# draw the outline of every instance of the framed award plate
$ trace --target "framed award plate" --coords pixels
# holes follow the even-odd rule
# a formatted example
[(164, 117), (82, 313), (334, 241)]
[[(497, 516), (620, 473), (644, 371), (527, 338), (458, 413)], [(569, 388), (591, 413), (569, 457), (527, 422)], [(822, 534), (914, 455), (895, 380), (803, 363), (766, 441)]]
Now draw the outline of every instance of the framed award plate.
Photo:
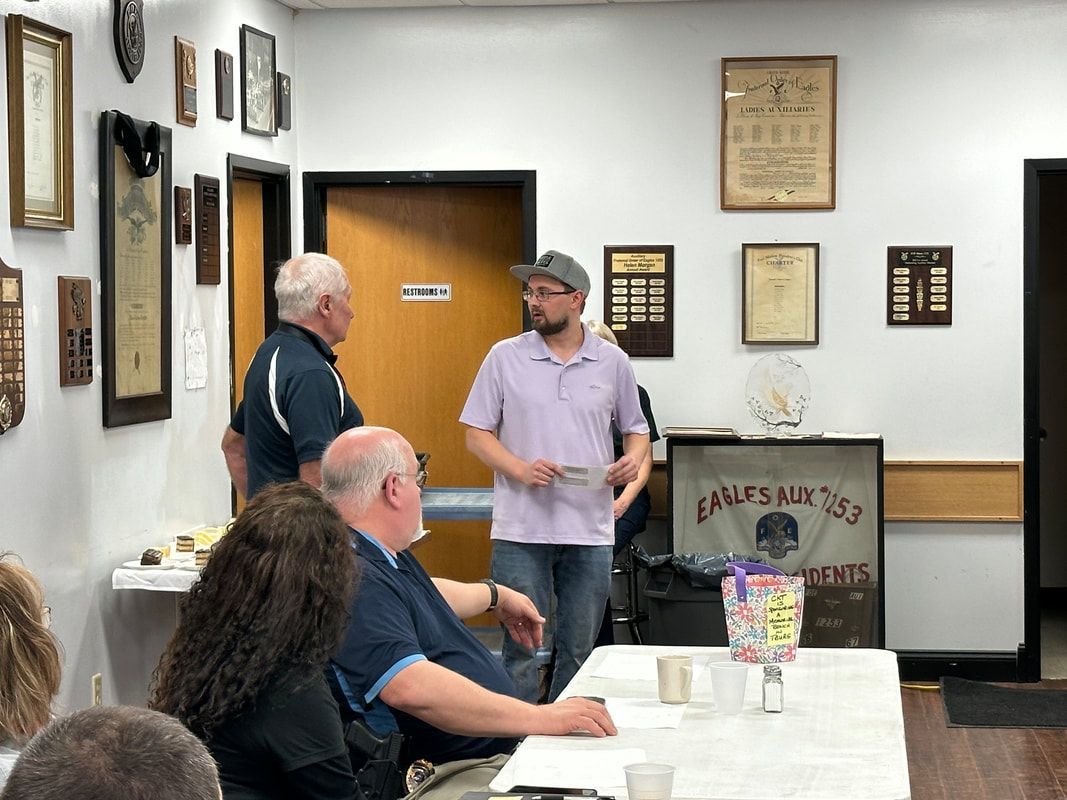
[(189, 187), (174, 186), (174, 221), (175, 244), (189, 245), (193, 242), (192, 234), (193, 224), (192, 220), (193, 212), (192, 191)]
[(197, 82), (195, 45), (191, 42), (175, 36), (176, 114), (178, 123), (195, 127), (197, 119)]
[(115, 0), (115, 10), (114, 41), (119, 65), (128, 83), (133, 83), (141, 71), (146, 53), (146, 39), (143, 15), (143, 0)]
[(241, 28), (241, 80), (242, 102), (242, 129), (247, 132), (263, 136), (277, 136), (276, 93), (276, 72), (275, 65), (276, 45), (274, 36), (244, 24)]
[(819, 276), (819, 243), (744, 243), (742, 247), (742, 344), (819, 344), (819, 317), (818, 298)]
[(25, 324), (22, 270), (9, 267), (0, 259), (0, 436), (22, 422), (26, 406), (24, 331)]
[(291, 109), (292, 81), (290, 76), (279, 72), (277, 75), (277, 93), (278, 129), (287, 131), (291, 129)]
[(604, 246), (604, 319), (618, 340), (619, 346), (632, 357), (673, 357), (673, 245)]
[(887, 251), (887, 325), (952, 325), (952, 246), (888, 246)]
[(88, 277), (78, 277), (58, 276), (59, 370), (59, 386), (85, 385), (93, 381), (93, 347), (91, 281)]
[(9, 14), (6, 21), (9, 154), (10, 225), (68, 230), (74, 229), (74, 197), (72, 98), (72, 34), (16, 14)]
[(725, 210), (835, 209), (836, 109), (837, 56), (828, 55), (739, 58), (722, 58), (722, 101), (720, 151), (720, 206)]

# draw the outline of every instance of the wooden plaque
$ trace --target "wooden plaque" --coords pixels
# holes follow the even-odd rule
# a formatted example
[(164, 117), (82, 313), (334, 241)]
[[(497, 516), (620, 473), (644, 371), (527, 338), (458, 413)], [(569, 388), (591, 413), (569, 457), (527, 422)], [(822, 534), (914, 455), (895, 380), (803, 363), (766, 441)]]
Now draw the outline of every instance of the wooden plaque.
[(218, 178), (197, 174), (194, 178), (196, 225), (196, 265), (197, 283), (218, 285), (221, 281), (220, 199), (220, 182)]
[(146, 52), (146, 39), (143, 15), (143, 0), (115, 0), (114, 41), (119, 65), (128, 83), (133, 83), (142, 69)]
[(93, 379), (93, 347), (91, 281), (88, 277), (58, 276), (59, 374), (60, 386), (83, 385), (91, 383)]
[(230, 120), (234, 119), (233, 80), (234, 61), (232, 55), (223, 51), (215, 49), (215, 79), (216, 101), (216, 116), (221, 119)]
[(887, 325), (952, 325), (952, 246), (889, 246), (887, 250)]
[(604, 246), (604, 320), (614, 333), (621, 347), (632, 357), (673, 357), (673, 245), (635, 245), (631, 246)]
[(277, 88), (278, 126), (279, 130), (291, 130), (291, 107), (292, 81), (290, 76), (279, 72), (277, 75)]
[(197, 94), (196, 53), (194, 43), (175, 36), (176, 115), (178, 123), (192, 127), (196, 125), (197, 115)]
[(0, 436), (19, 424), (23, 418), (26, 406), (25, 355), (24, 348), (24, 304), (22, 270), (9, 267), (0, 260)]
[(192, 244), (192, 227), (193, 223), (192, 192), (190, 188), (186, 187), (174, 186), (175, 244)]

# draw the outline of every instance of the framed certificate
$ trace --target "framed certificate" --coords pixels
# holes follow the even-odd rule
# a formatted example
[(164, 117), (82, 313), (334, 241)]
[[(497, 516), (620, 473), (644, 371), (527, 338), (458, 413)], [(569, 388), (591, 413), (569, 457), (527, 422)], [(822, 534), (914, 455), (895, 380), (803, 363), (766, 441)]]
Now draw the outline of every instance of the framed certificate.
[(720, 205), (725, 210), (835, 209), (836, 93), (837, 56), (785, 56), (781, 57), (722, 58), (722, 83)]
[(69, 33), (17, 14), (9, 14), (6, 22), (10, 195), (10, 225), (68, 230), (74, 229), (72, 102), (72, 37)]
[(106, 111), (101, 117), (101, 292), (102, 302), (101, 329), (103, 378), (103, 424), (108, 428), (171, 418), (171, 374), (172, 198), (171, 130), (156, 123), (137, 120), (115, 111)]
[(818, 344), (819, 325), (818, 302), (819, 262), (819, 243), (744, 243), (742, 247), (742, 344)]

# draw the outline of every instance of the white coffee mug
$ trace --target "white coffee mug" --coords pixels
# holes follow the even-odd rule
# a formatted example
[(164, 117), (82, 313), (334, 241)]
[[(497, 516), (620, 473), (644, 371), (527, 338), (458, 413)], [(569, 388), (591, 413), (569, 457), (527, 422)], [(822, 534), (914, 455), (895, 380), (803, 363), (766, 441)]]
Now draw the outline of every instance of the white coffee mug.
[(661, 702), (672, 704), (688, 703), (691, 697), (692, 669), (692, 657), (688, 655), (665, 655), (657, 657), (658, 685), (659, 698)]

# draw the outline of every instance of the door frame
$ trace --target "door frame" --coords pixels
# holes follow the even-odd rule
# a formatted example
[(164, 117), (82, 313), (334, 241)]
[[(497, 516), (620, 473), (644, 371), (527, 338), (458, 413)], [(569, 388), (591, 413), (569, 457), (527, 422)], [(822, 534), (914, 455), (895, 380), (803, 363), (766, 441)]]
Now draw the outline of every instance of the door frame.
[(1040, 376), (1040, 328), (1039, 324), (1041, 184), (1041, 177), (1067, 174), (1067, 159), (1024, 159), (1024, 176), (1023, 266), (1024, 270), (1023, 318), (1024, 472), (1024, 524), (1023, 545), (1024, 567), (1024, 642), (1020, 649), (1018, 666), (1020, 681), (1035, 681), (1041, 678), (1040, 504), (1040, 415), (1039, 398)]
[(229, 153), (227, 157), (226, 185), (228, 201), (228, 291), (230, 383), (230, 414), (235, 411), (235, 359), (234, 320), (235, 306), (233, 289), (234, 260), (233, 184), (235, 179), (252, 179), (261, 183), (263, 190), (264, 274), (264, 338), (277, 326), (277, 301), (273, 291), (273, 274), (277, 265), (291, 257), (291, 228), (290, 171), (289, 165)]
[[(326, 251), (326, 192), (332, 187), (377, 186), (424, 184), (458, 187), (519, 187), (521, 191), (522, 241), (522, 258), (525, 263), (533, 263), (537, 256), (536, 215), (536, 170), (507, 170), (503, 171), (409, 171), (400, 172), (352, 171), (303, 172), (303, 214), (305, 251)], [(528, 310), (523, 310), (524, 330), (529, 328)]]

